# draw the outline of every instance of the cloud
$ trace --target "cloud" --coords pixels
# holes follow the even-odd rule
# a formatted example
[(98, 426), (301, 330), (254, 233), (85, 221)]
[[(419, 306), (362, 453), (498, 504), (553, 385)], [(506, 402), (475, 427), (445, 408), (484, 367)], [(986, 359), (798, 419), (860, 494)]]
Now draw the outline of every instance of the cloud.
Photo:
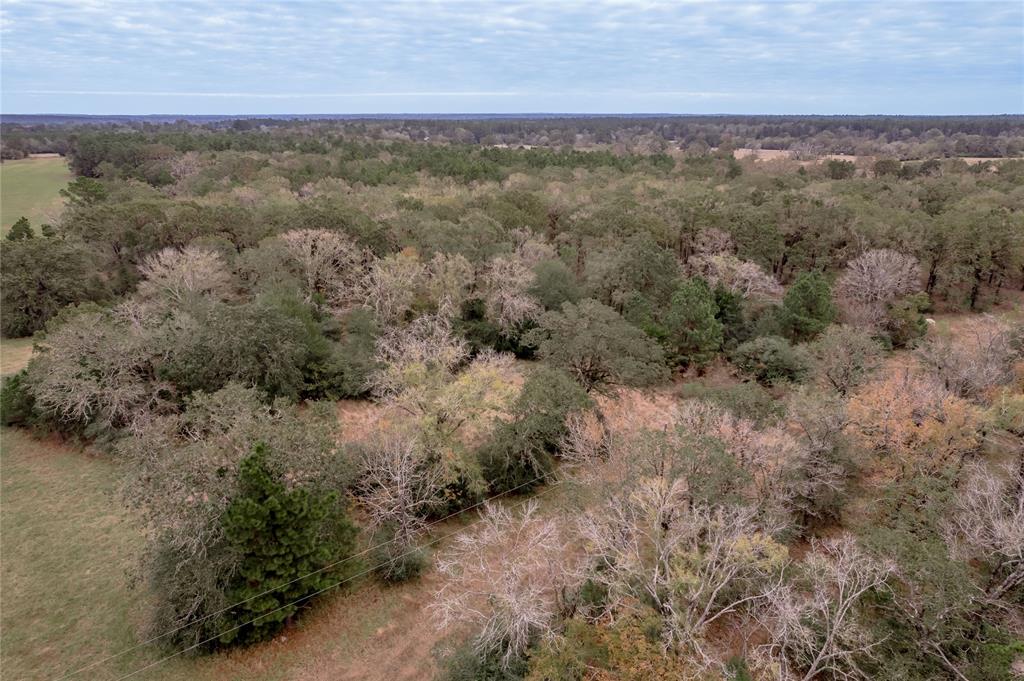
[(600, 106), (663, 106), (667, 99), (710, 104), (719, 101), (743, 111), (767, 111), (803, 98), (836, 113), (871, 104), (908, 112), (926, 106), (944, 112), (971, 105), (994, 111), (1019, 111), (1024, 100), (1023, 5), (1017, 1), (836, 0), (824, 2), (684, 2), (624, 0), (546, 2), (457, 0), (338, 3), (316, 0), (286, 2), (227, 0), (214, 6), (198, 0), (158, 3), (141, 0), (4, 0), (2, 11), (3, 109), (28, 111), (33, 107), (79, 107), (91, 97), (106, 107), (114, 96), (189, 100), (316, 100), (343, 106), (351, 99), (381, 100), (380, 109), (412, 105), (418, 99), (451, 99), (455, 108), (476, 97), (483, 101), (523, 99), (521, 107), (569, 110)]

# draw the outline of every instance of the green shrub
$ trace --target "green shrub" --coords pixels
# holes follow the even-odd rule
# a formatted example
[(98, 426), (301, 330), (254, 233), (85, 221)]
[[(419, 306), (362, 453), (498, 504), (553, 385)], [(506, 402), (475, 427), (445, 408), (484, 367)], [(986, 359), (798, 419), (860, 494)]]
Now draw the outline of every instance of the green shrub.
[(412, 546), (395, 540), (394, 528), (386, 525), (373, 535), (373, 542), (378, 545), (373, 551), (370, 559), (375, 565), (374, 572), (385, 582), (396, 584), (417, 578), (428, 565), (429, 560), (427, 550), (418, 546)]
[(893, 302), (888, 305), (884, 327), (892, 348), (901, 348), (906, 347), (927, 333), (927, 323), (922, 313), (930, 308), (930, 301), (927, 293), (918, 293)]
[(750, 419), (762, 425), (775, 423), (782, 416), (783, 410), (781, 405), (770, 393), (757, 383), (744, 383), (721, 387), (704, 386), (698, 383), (687, 383), (682, 387), (681, 397), (703, 400), (719, 406), (739, 417)]
[(801, 382), (807, 378), (812, 366), (811, 358), (802, 348), (793, 346), (784, 338), (773, 336), (765, 336), (742, 344), (732, 352), (731, 361), (738, 370), (765, 385), (773, 385), (783, 382)]
[(15, 426), (28, 426), (33, 424), (35, 418), (34, 405), (34, 399), (26, 386), (27, 376), (27, 370), (23, 368), (20, 372), (0, 379), (0, 424), (6, 427)]
[(0, 270), (0, 305), (2, 312), (0, 319), (0, 332), (6, 337), (24, 337), (43, 329), (47, 321), (69, 304), (103, 298), (104, 287), (86, 249), (61, 239), (33, 238), (4, 243), (3, 266)]
[(515, 489), (519, 492), (526, 492), (544, 481), (536, 479), (551, 472), (560, 441), (565, 433), (565, 422), (569, 414), (591, 408), (594, 404), (580, 386), (564, 371), (549, 367), (540, 367), (527, 378), (512, 409), (513, 421), (501, 423), (478, 453), (481, 469), (492, 493), (499, 493)]
[(527, 671), (527, 661), (522, 659), (514, 660), (506, 667), (502, 665), (501, 653), (482, 654), (475, 649), (471, 642), (460, 646), (447, 656), (443, 663), (442, 668), (438, 676), (438, 681), (519, 681), (524, 678)]
[(717, 285), (714, 290), (714, 294), (717, 311), (715, 316), (721, 325), (723, 339), (722, 346), (724, 350), (731, 350), (741, 343), (749, 339), (751, 332), (750, 324), (743, 309), (743, 295), (733, 292), (721, 285)]
[(561, 260), (551, 259), (539, 262), (534, 267), (535, 280), (528, 292), (538, 300), (546, 310), (558, 310), (564, 302), (576, 303), (582, 296), (582, 291), (573, 273)]

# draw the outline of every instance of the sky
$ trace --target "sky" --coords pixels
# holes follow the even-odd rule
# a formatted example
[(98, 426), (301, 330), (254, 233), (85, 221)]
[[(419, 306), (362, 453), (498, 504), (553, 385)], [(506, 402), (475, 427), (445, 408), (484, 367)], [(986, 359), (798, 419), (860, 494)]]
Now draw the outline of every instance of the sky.
[(1024, 3), (1020, 0), (918, 1), (722, 2), (595, 0), (416, 1), (272, 2), (153, 0), (3, 0), (0, 12), (0, 112), (105, 114), (454, 113), (504, 112), (659, 113), (979, 114), (1024, 112)]

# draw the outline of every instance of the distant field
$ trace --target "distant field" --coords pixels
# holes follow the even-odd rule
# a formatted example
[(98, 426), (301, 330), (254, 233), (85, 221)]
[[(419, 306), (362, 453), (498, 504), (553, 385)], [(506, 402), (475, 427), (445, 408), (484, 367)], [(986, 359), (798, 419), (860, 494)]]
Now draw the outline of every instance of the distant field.
[[(788, 150), (739, 148), (733, 151), (733, 156), (738, 159), (753, 157), (757, 161), (768, 161), (780, 159), (788, 159), (793, 157), (793, 152)], [(859, 156), (843, 154), (826, 154), (817, 161), (822, 161), (830, 159), (851, 161), (856, 162), (860, 160), (872, 160), (877, 157), (869, 156)], [(996, 163), (1012, 159), (973, 157), (957, 157), (969, 165), (973, 165), (985, 162), (991, 161)], [(814, 161), (803, 161), (804, 165), (811, 165)]]
[(38, 231), (40, 225), (54, 220), (59, 215), (63, 201), (58, 192), (73, 178), (63, 157), (40, 157), (3, 162), (0, 166), (0, 234), (5, 234), (22, 215), (28, 218), (34, 230)]

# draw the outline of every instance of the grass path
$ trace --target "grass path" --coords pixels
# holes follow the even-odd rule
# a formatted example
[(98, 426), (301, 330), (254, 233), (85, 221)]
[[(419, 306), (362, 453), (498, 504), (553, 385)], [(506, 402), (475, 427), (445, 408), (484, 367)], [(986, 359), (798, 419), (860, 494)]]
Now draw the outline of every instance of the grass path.
[(16, 373), (27, 365), (33, 352), (33, 337), (13, 339), (0, 339), (0, 376), (5, 376)]
[(37, 235), (41, 224), (54, 221), (62, 209), (63, 200), (58, 192), (73, 178), (63, 157), (44, 157), (6, 161), (0, 164), (0, 236), (4, 235), (21, 216), (27, 217)]

